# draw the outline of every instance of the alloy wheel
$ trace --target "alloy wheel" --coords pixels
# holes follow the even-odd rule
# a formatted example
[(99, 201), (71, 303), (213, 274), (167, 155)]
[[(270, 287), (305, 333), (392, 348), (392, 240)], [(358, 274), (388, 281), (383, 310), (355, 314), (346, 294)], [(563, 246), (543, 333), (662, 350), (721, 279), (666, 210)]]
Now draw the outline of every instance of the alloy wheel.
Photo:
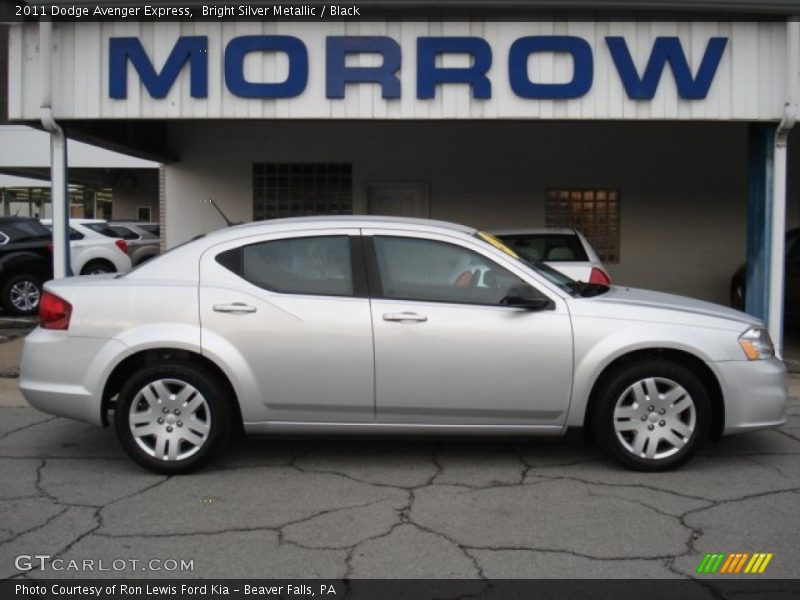
[(33, 282), (29, 280), (21, 280), (14, 284), (10, 289), (10, 300), (13, 306), (18, 310), (24, 312), (29, 312), (33, 310), (38, 306), (40, 299), (40, 291), (38, 286)]

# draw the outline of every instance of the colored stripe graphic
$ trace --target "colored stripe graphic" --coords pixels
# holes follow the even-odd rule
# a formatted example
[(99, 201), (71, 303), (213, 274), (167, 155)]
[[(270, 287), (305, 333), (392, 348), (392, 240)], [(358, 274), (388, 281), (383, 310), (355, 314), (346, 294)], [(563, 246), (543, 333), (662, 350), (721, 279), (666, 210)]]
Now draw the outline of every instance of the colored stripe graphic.
[(729, 554), (727, 558), (720, 569), (720, 573), (731, 573), (731, 567), (736, 564), (736, 562), (739, 556), (738, 554)]
[(726, 553), (706, 553), (700, 565), (697, 570), (698, 573), (712, 574), (717, 572), (726, 556)]
[(772, 559), (774, 554), (772, 553), (767, 553), (762, 563), (758, 572), (759, 574), (764, 572), (767, 566)]
[(750, 555), (749, 553), (743, 553), (736, 567), (734, 572), (738, 574), (739, 573), (740, 573), (745, 564), (746, 561)]
[(697, 573), (708, 574), (739, 574), (743, 572), (745, 574), (760, 574), (764, 572), (775, 554), (771, 553), (740, 553), (706, 553), (696, 570)]

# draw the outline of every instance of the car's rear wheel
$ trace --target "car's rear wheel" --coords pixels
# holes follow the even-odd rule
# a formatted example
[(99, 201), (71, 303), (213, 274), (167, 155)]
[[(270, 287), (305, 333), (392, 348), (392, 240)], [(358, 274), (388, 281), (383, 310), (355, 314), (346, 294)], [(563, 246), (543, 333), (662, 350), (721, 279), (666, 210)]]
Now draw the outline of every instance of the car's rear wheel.
[(117, 272), (115, 267), (110, 261), (99, 259), (95, 259), (89, 261), (83, 268), (81, 271), (81, 275), (93, 275)]
[(12, 276), (5, 282), (0, 291), (0, 301), (5, 311), (12, 314), (19, 315), (31, 315), (37, 312), (41, 297), (42, 287), (42, 281), (37, 275), (21, 273)]
[(218, 451), (223, 448), (230, 436), (231, 428), (231, 407), (226, 397), (225, 387), (215, 378), (187, 363), (175, 362), (144, 367), (126, 382), (120, 392), (115, 412), (115, 427), (123, 448), (136, 462), (153, 471), (164, 474), (174, 474), (190, 472), (202, 466)]
[(687, 461), (698, 449), (708, 435), (711, 415), (711, 407), (707, 391), (701, 381), (689, 368), (677, 363), (661, 359), (650, 359), (631, 364), (619, 370), (607, 380), (600, 390), (592, 411), (592, 425), (597, 440), (604, 451), (629, 468), (644, 471), (659, 471), (671, 469)]

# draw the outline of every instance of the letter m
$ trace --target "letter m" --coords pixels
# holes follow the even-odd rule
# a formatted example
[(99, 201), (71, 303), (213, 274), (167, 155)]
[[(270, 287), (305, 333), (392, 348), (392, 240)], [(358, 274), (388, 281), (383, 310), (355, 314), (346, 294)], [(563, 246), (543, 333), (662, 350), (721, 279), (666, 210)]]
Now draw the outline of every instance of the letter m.
[(680, 41), (678, 37), (658, 37), (655, 41), (643, 76), (640, 78), (624, 38), (620, 37), (606, 37), (606, 43), (629, 98), (636, 100), (648, 100), (653, 98), (658, 87), (665, 66), (668, 62), (674, 77), (679, 96), (684, 99), (702, 99), (706, 97), (724, 52), (727, 42), (727, 37), (712, 37), (709, 41), (695, 77), (693, 76)]
[(172, 87), (178, 75), (186, 63), (190, 63), (190, 91), (192, 98), (207, 98), (207, 58), (208, 38), (204, 36), (182, 36), (177, 41), (160, 72), (157, 72), (138, 38), (132, 37), (111, 38), (109, 45), (109, 94), (111, 98), (118, 99), (128, 98), (127, 71), (128, 60), (133, 65), (150, 96), (154, 98), (164, 98)]

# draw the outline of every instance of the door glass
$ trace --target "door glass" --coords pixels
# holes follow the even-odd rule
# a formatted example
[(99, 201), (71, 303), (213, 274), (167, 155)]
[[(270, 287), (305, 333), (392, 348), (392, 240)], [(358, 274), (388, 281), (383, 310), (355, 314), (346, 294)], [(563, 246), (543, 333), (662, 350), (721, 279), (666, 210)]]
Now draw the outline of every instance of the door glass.
[(374, 243), (383, 293), (383, 297), (393, 299), (475, 304), (498, 305), (513, 285), (524, 283), (521, 279), (482, 255), (457, 245), (436, 241), (411, 238), (374, 236)]
[(327, 236), (323, 237), (307, 237), (277, 240), (248, 245), (221, 253), (216, 258), (219, 263), (251, 283), (268, 290), (285, 293), (320, 295), (353, 295), (353, 285), (349, 238), (345, 236)]

